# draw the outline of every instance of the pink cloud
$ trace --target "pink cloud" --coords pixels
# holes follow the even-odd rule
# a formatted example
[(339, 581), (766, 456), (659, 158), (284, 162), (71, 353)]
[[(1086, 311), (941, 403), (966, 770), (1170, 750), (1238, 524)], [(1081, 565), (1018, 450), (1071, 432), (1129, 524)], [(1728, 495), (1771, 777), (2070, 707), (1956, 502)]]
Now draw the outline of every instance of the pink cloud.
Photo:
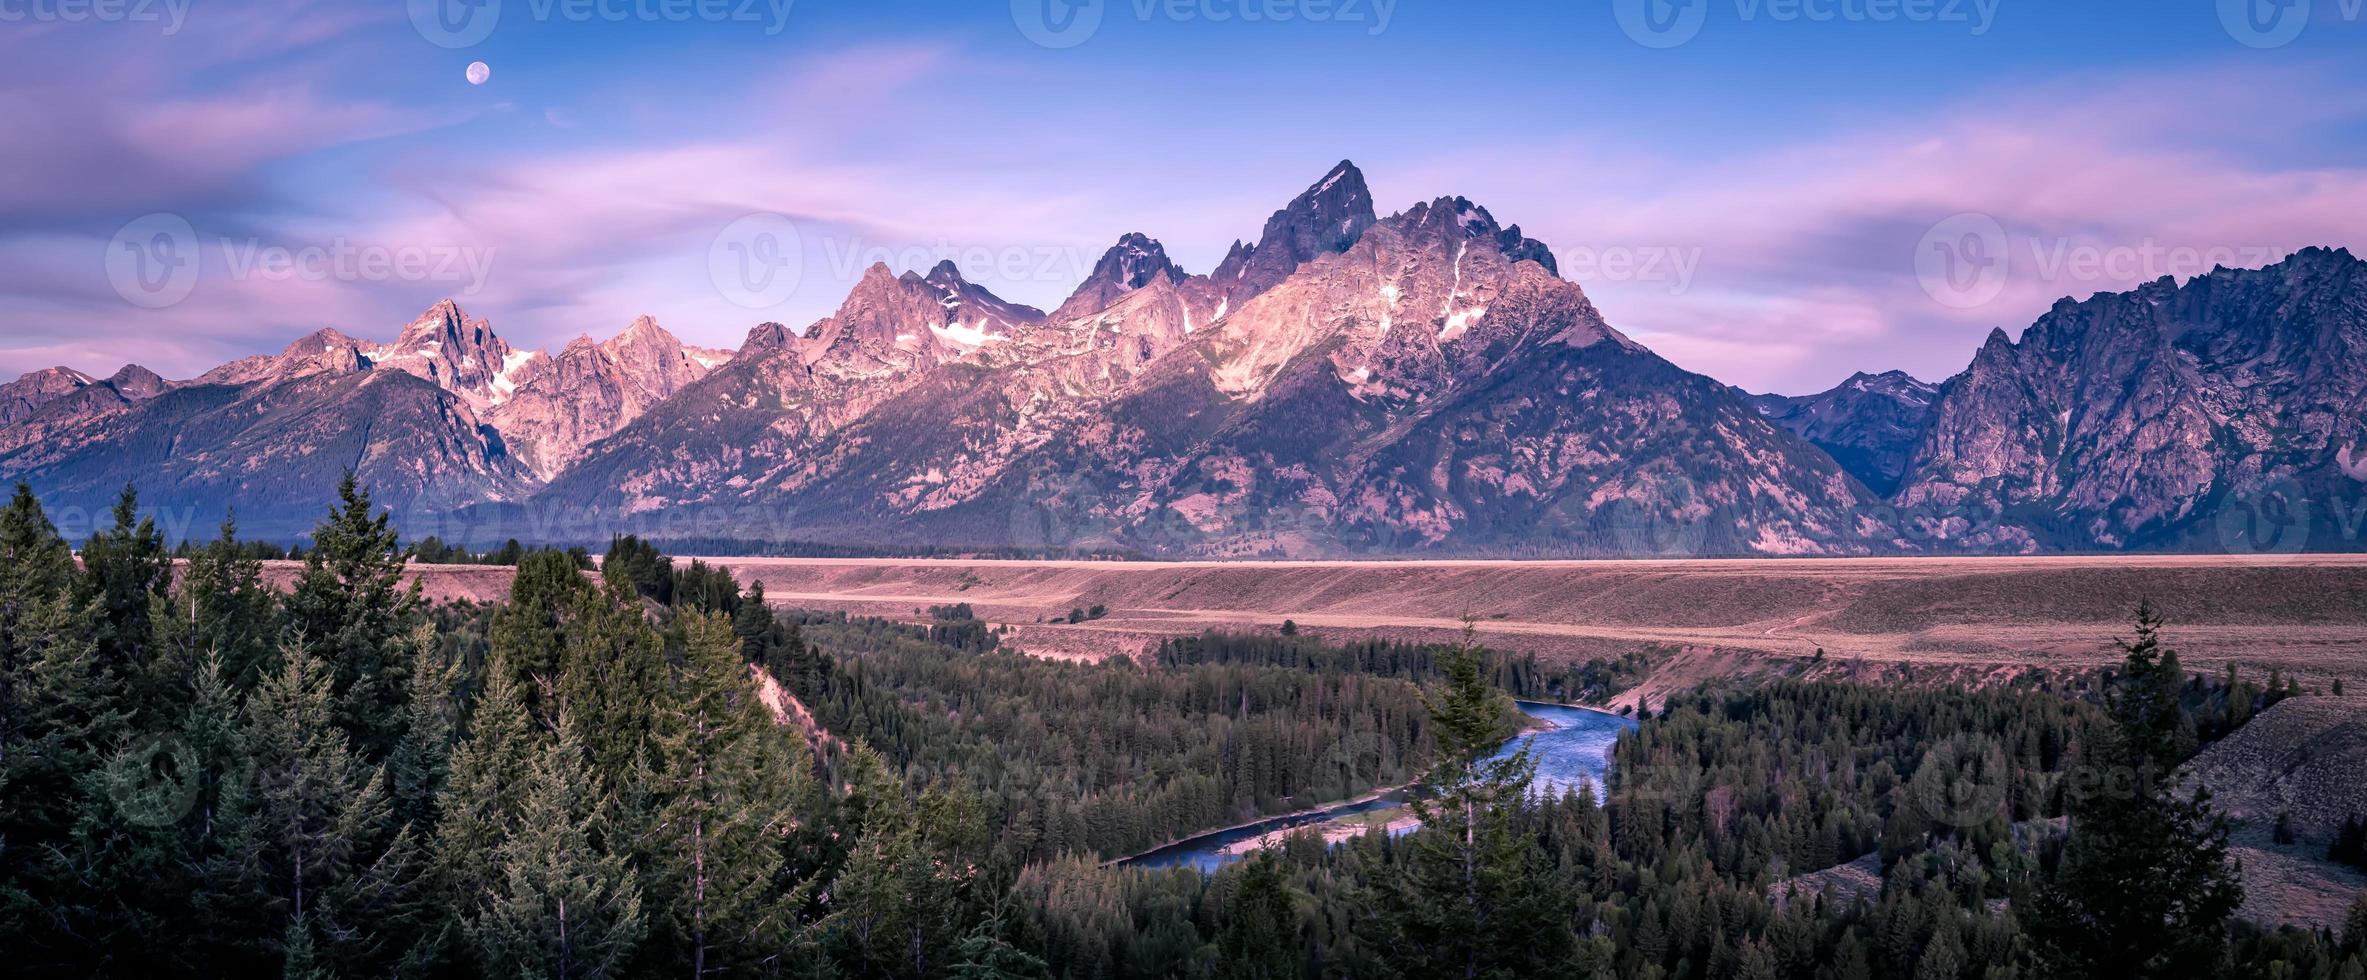
[[(1589, 282), (1589, 292), (1611, 320), (1691, 368), (1747, 387), (1804, 390), (1838, 381), (1852, 370), (1904, 366), (1937, 378), (1960, 368), (1992, 325), (2018, 332), (2060, 297), (2123, 289), (2162, 274), (2195, 275), (2185, 256), (2279, 256), (2305, 245), (2356, 245), (2367, 240), (2367, 166), (2276, 166), (2313, 128), (2354, 124), (2367, 112), (2367, 98), (2293, 71), (2073, 78), (2004, 87), (1910, 118), (1861, 118), (1835, 132), (1806, 134), (1795, 144), (1684, 160), (1662, 159), (1605, 145), (1506, 151), (1477, 164), (1486, 174), (1510, 176), (1488, 192), (1521, 203), (1502, 216), (1555, 246), (1667, 246), (1700, 250), (1700, 272), (1687, 291), (1673, 294), (1660, 282)], [(1915, 277), (1914, 250), (1929, 227), (1961, 211), (1991, 214), (2008, 231), (2014, 250), (2013, 269), (1998, 297), (1969, 310), (1934, 302)], [(2084, 269), (2070, 258), (2099, 254), (2137, 275), (2116, 275), (2109, 260)], [(2136, 255), (2147, 246), (2166, 254), (2150, 261)]]

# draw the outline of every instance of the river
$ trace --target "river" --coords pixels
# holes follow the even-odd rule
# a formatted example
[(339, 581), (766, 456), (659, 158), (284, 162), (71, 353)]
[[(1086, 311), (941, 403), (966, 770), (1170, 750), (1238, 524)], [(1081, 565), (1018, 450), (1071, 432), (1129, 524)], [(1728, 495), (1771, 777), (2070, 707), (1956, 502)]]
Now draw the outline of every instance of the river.
[[(1636, 727), (1634, 720), (1603, 712), (1549, 703), (1522, 701), (1518, 704), (1525, 713), (1554, 727), (1520, 736), (1508, 742), (1498, 755), (1508, 754), (1525, 741), (1537, 763), (1536, 791), (1558, 795), (1585, 780), (1600, 788), (1612, 747), (1621, 734)], [(1242, 826), (1199, 835), (1117, 862), (1124, 866), (1152, 869), (1192, 866), (1205, 873), (1245, 856), (1232, 846), (1283, 829), (1294, 828), (1402, 805), (1403, 793), (1394, 790), (1380, 796), (1272, 818)]]

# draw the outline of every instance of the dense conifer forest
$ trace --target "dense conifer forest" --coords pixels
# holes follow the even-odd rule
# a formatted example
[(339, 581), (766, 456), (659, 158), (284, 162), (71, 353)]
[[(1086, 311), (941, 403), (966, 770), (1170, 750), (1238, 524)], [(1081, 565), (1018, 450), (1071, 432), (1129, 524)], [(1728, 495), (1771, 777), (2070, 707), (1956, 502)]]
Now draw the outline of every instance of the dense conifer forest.
[[(1533, 762), (1493, 753), (1520, 721), (1507, 696), (1594, 701), (1636, 683), (1655, 651), (1570, 667), (1464, 646), (1332, 645), (1310, 636), (1204, 636), (1092, 665), (1029, 659), (959, 605), (910, 624), (778, 611), (717, 568), (676, 565), (647, 542), (620, 538), (596, 572), (568, 553), (520, 549), (507, 602), (429, 607), (402, 578), (411, 550), (349, 477), (284, 595), (263, 586), (259, 557), (230, 527), (179, 565), (127, 491), (110, 528), (71, 550), (24, 488), (0, 512), (0, 947), (12, 976), (1123, 978), (1599, 977), (1967, 980), (2097, 976), (2367, 979), (2367, 903), (2339, 931), (2262, 931), (2240, 923), (2225, 820), (2178, 779), (2183, 760), (2297, 686), (2187, 675), (2143, 610), (2120, 669), (2070, 686), (2037, 680), (1974, 690), (1794, 680), (1696, 690), (1652, 706), (1617, 747), (1608, 787), (1550, 799), (1532, 792)], [(1108, 860), (1196, 832), (1410, 782), (1421, 829), (1329, 846), (1310, 834), (1213, 874), (1113, 867)], [(1870, 862), (1881, 884), (1861, 893), (1793, 887), (1803, 873)]]

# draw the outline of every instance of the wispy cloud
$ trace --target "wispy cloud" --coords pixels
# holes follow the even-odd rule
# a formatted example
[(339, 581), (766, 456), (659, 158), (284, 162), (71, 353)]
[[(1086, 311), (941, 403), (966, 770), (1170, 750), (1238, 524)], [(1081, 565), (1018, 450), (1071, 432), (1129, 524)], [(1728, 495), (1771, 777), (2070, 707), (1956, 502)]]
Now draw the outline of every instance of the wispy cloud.
[[(1777, 147), (1741, 147), (1717, 156), (1670, 159), (1612, 148), (1511, 150), (1482, 158), (1491, 182), (1518, 204), (1498, 207), (1554, 245), (1653, 245), (1699, 251), (1700, 271), (1681, 292), (1660, 281), (1608, 279), (1586, 284), (1607, 317), (1688, 367), (1748, 386), (1796, 391), (1837, 381), (1853, 370), (1899, 365), (1938, 378), (1959, 370), (1991, 326), (2016, 333), (2060, 298), (2123, 288), (2164, 274), (2183, 278), (2208, 270), (2194, 258), (2278, 256), (2311, 244), (2353, 245), (2367, 239), (2367, 165), (2287, 162), (2323, 158), (2309, 143), (2323, 132), (2367, 119), (2367, 100), (2304, 66), (2271, 72), (2199, 71), (2056, 77), (1999, 87), (1926, 112), (1863, 119)], [(1964, 307), (1936, 301), (1917, 275), (1916, 251), (1934, 225), (1966, 211), (1992, 217), (2007, 234), (2011, 267), (1995, 297)]]

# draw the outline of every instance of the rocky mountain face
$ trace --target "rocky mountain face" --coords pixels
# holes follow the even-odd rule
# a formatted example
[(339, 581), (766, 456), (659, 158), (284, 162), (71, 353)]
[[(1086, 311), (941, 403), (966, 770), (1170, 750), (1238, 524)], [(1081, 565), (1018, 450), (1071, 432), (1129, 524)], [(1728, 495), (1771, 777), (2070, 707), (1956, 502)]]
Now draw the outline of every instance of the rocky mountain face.
[(1340, 167), (1270, 218), (1264, 235), (1207, 278), (1183, 275), (1148, 238), (1128, 236), (1053, 317), (1012, 325), (1010, 339), (949, 351), (924, 339), (942, 334), (942, 316), (920, 302), (893, 311), (906, 347), (893, 347), (879, 315), (898, 280), (875, 268), (837, 314), (799, 335), (762, 326), (735, 360), (601, 444), (536, 498), (544, 511), (581, 503), (628, 527), (730, 527), (746, 537), (912, 546), (944, 544), (1130, 548), (1172, 555), (1304, 555), (1383, 552), (1674, 553), (1702, 550), (1853, 554), (1877, 546), (1854, 512), (1864, 494), (1827, 456), (1772, 425), (1721, 385), (1677, 369), (1609, 328), (1578, 289), (1533, 257), (1544, 250), (1466, 199), (1440, 198), (1386, 219), (1372, 219), (1361, 173)]
[(511, 453), (540, 481), (548, 481), (581, 456), (585, 449), (703, 376), (724, 358), (686, 346), (646, 315), (606, 342), (595, 342), (589, 335), (577, 338), (554, 357), (535, 352), (520, 360), (495, 388), (496, 401), (486, 417), (504, 438)]
[(1878, 375), (1859, 372), (1831, 390), (1806, 396), (1756, 395), (1744, 396), (1769, 420), (1832, 455), (1836, 462), (1877, 494), (1886, 496), (1895, 490), (1930, 425), (1938, 402), (1939, 386), (1918, 380), (1902, 371), (1890, 371)]
[(1107, 309), (1125, 295), (1150, 285), (1154, 280), (1174, 284), (1184, 282), (1188, 277), (1170, 260), (1159, 242), (1140, 233), (1129, 233), (1102, 255), (1086, 280), (1050, 317), (1056, 321), (1066, 321)]
[(54, 367), (29, 373), (12, 382), (0, 386), (0, 426), (12, 425), (34, 417), (46, 406), (99, 384), (98, 380), (78, 371), (63, 367)]
[(1344, 160), (1313, 185), (1268, 218), (1257, 244), (1248, 246), (1237, 240), (1210, 277), (1228, 307), (1245, 302), (1289, 277), (1301, 265), (1317, 257), (1347, 250), (1376, 220), (1374, 203), (1361, 171)]
[(372, 368), (401, 370), (458, 395), (480, 414), (505, 400), (516, 390), (516, 371), (534, 358), (534, 353), (513, 351), (483, 320), (469, 317), (449, 298), (433, 306), (401, 331), (394, 343), (362, 352)]
[[(440, 302), (382, 344), (327, 330), (177, 384), (133, 367), (103, 381), (60, 368), (0, 386), (0, 475), (96, 510), (127, 480), (199, 533), (232, 505), (250, 530), (284, 537), (311, 526), (341, 470), (353, 467), (414, 533), (464, 540), (592, 541), (623, 530), (676, 538), (888, 548), (1126, 549), (1161, 556), (1850, 554), (2071, 548), (2359, 546), (2367, 468), (2367, 265), (2340, 251), (2307, 250), (2276, 266), (2061, 303), (2016, 342), (1996, 333), (1964, 373), (1937, 387), (1899, 373), (1860, 375), (1815, 396), (1753, 396), (1676, 367), (1611, 327), (1541, 245), (1465, 198), (1443, 197), (1377, 217), (1362, 174), (1344, 162), (1295, 197), (1205, 276), (1186, 272), (1148, 234), (1123, 235), (1052, 314), (1002, 300), (947, 262), (925, 272), (869, 267), (833, 314), (800, 330), (760, 323), (735, 353), (691, 348), (646, 316), (605, 342), (583, 336), (554, 354), (514, 349), (485, 321)], [(2263, 522), (2297, 515), (2315, 536), (2262, 538)]]
[(161, 395), (175, 386), (147, 369), (137, 365), (127, 365), (104, 381), (68, 368), (59, 367), (33, 372), (0, 387), (0, 451), (43, 438), (79, 419), (106, 413)]
[(91, 511), (129, 482), (174, 525), (202, 533), (234, 508), (243, 527), (256, 534), (289, 536), (308, 529), (326, 507), (341, 470), (351, 468), (388, 504), (417, 526), (450, 511), (491, 501), (522, 499), (594, 442), (703, 375), (726, 355), (687, 347), (646, 317), (603, 344), (581, 339), (556, 356), (514, 350), (487, 325), (448, 301), (433, 306), (384, 345), (325, 328), (272, 355), (244, 358), (177, 384), (134, 365), (101, 382), (72, 372), (39, 372), (0, 390), (0, 405), (41, 404), (0, 426), (0, 475), (28, 481), (59, 502)]
[(2360, 547), (2363, 492), (2367, 487), (2367, 265), (2343, 250), (2309, 249), (2262, 270), (2215, 270), (2181, 286), (2166, 278), (2129, 291), (2060, 302), (2015, 341), (1995, 331), (1964, 373), (1948, 382), (1896, 499), (1903, 511), (1942, 544), (1988, 550), (2175, 547), (2233, 551)]
[(405, 515), (429, 513), (518, 492), (523, 476), (504, 451), (499, 436), (480, 424), (463, 398), (402, 371), (323, 371), (239, 384), (188, 384), (127, 407), (50, 426), (41, 436), (0, 449), (0, 475), (30, 482), (53, 506), (97, 513), (129, 482), (169, 531), (202, 536), (234, 508), (242, 526), (259, 535), (288, 536), (306, 530), (326, 509), (341, 471), (350, 467), (387, 503)]

